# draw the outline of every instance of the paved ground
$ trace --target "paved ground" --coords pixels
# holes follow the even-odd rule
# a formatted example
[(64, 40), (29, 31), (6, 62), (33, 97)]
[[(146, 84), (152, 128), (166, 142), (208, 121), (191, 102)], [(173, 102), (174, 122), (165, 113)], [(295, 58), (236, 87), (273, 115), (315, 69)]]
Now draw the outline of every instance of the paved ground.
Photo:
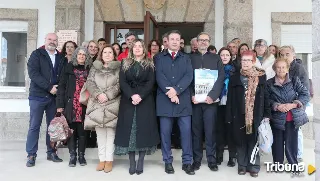
[[(181, 169), (181, 151), (177, 150), (173, 151), (175, 160), (174, 165), (176, 172), (174, 175), (167, 175), (164, 171), (164, 167), (161, 158), (161, 151), (159, 151), (154, 155), (146, 157), (144, 172), (142, 175), (129, 175), (128, 170), (128, 160), (126, 156), (122, 157), (116, 157), (115, 160), (114, 170), (109, 174), (95, 171), (95, 167), (98, 162), (96, 149), (88, 149), (86, 154), (88, 165), (83, 167), (78, 165), (74, 168), (68, 168), (68, 161), (69, 159), (67, 149), (60, 149), (59, 154), (65, 161), (61, 163), (56, 163), (50, 162), (45, 159), (45, 155), (44, 143), (40, 144), (40, 149), (35, 167), (29, 168), (25, 167), (26, 157), (24, 150), (25, 148), (25, 143), (16, 141), (13, 143), (6, 141), (0, 141), (0, 181), (71, 181), (104, 181), (108, 180), (117, 181), (193, 181), (197, 180), (206, 181), (248, 181), (252, 180), (267, 181), (278, 180), (283, 181), (292, 179), (291, 175), (287, 173), (267, 173), (265, 165), (262, 166), (258, 178), (251, 178), (249, 174), (240, 177), (237, 173), (237, 167), (232, 168), (226, 167), (227, 151), (224, 160), (225, 160), (219, 168), (219, 172), (211, 172), (204, 161), (200, 170), (193, 176), (186, 175)], [(304, 140), (305, 147), (304, 161), (306, 165), (315, 163), (314, 148), (314, 140)], [(303, 177), (293, 178), (296, 180), (310, 181), (315, 179), (314, 175), (309, 176), (306, 172)], [(271, 156), (264, 156), (261, 163), (267, 161), (271, 161)]]

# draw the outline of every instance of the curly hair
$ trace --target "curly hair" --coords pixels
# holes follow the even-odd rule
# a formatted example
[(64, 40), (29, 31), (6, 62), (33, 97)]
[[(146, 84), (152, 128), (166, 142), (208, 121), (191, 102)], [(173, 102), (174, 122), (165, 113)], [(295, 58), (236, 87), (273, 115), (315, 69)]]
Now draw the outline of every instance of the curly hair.
[(76, 43), (72, 41), (69, 41), (65, 42), (62, 48), (61, 53), (63, 56), (66, 56), (67, 52), (66, 54), (66, 46), (68, 43), (72, 43), (73, 44), (75, 49), (78, 47)]
[(84, 51), (85, 53), (86, 60), (85, 61), (85, 68), (90, 68), (92, 64), (93, 63), (91, 58), (88, 53), (87, 49), (84, 47), (81, 46), (79, 47), (73, 52), (72, 57), (70, 62), (74, 65), (72, 66), (78, 66), (77, 56), (80, 50)]

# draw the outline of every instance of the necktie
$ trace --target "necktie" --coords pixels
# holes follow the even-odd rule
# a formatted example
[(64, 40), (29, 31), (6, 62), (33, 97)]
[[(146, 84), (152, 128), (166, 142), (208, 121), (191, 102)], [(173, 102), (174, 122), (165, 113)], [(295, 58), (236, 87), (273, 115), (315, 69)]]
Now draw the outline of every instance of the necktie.
[(173, 61), (176, 53), (174, 52), (173, 52), (171, 54)]

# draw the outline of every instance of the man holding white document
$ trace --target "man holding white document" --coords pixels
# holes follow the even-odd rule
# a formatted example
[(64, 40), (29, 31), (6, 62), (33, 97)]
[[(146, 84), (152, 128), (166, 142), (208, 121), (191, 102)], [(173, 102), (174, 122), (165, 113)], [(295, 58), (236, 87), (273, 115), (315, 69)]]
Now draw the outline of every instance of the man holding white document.
[(211, 39), (208, 33), (202, 32), (197, 36), (198, 46), (198, 53), (190, 55), (192, 65), (194, 72), (194, 78), (190, 90), (191, 88), (193, 106), (192, 127), (193, 155), (193, 166), (194, 170), (200, 170), (201, 162), (203, 155), (202, 142), (203, 130), (205, 134), (206, 155), (207, 157), (208, 167), (213, 171), (218, 171), (218, 168), (216, 158), (216, 130), (217, 111), (219, 99), (224, 83), (225, 75), (223, 65), (219, 56), (211, 53), (207, 51)]

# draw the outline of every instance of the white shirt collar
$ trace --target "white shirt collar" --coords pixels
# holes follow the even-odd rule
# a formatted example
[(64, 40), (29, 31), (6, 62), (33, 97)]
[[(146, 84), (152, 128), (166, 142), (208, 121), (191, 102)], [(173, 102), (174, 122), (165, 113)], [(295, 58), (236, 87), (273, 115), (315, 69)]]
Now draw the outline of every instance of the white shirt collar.
[[(172, 54), (173, 50), (172, 52), (169, 48), (168, 51), (171, 56)], [(176, 52), (175, 53), (174, 57), (177, 55), (178, 51)]]
[(51, 54), (49, 50), (48, 52), (47, 48), (46, 50), (49, 55), (56, 55), (57, 53), (56, 49), (54, 53), (55, 54)]

